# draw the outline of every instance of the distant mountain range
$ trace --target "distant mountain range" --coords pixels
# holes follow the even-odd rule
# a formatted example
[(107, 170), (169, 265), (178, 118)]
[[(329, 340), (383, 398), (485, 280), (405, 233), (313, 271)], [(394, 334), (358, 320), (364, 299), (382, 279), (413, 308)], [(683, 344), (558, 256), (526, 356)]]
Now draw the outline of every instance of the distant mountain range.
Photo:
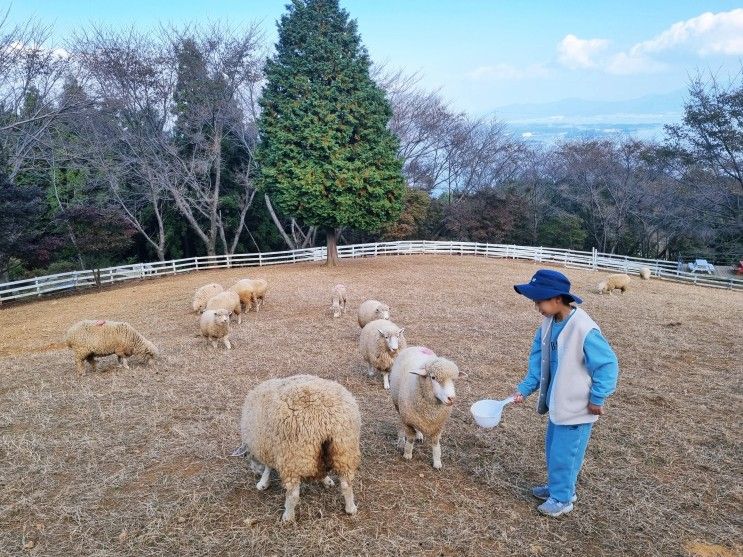
[(663, 125), (678, 122), (683, 118), (683, 104), (686, 93), (685, 89), (668, 93), (646, 96), (620, 101), (594, 101), (574, 98), (546, 103), (527, 103), (506, 105), (495, 109), (493, 113), (498, 119), (509, 124), (512, 130), (526, 140), (550, 143), (554, 141), (620, 135), (629, 135), (639, 139), (660, 140), (663, 135)]

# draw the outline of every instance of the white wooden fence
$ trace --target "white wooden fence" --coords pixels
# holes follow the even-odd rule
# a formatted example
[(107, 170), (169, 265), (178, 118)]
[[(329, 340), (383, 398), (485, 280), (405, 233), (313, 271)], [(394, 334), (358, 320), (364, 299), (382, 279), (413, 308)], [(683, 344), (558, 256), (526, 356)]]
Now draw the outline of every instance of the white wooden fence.
[[(601, 253), (552, 248), (466, 242), (438, 241), (396, 241), (338, 246), (339, 258), (372, 257), (390, 255), (434, 254), (463, 255), (529, 260), (539, 263), (555, 264), (570, 268), (579, 268), (636, 274), (643, 267), (648, 267), (655, 278), (691, 283), (702, 286), (743, 290), (743, 279), (678, 271), (676, 263), (662, 260), (645, 259)], [(319, 247), (276, 252), (210, 256), (203, 256), (159, 262), (133, 264), (99, 269), (61, 273), (0, 284), (0, 302), (115, 283), (122, 281), (208, 269), (259, 266), (303, 262), (324, 261), (326, 257), (326, 247)]]

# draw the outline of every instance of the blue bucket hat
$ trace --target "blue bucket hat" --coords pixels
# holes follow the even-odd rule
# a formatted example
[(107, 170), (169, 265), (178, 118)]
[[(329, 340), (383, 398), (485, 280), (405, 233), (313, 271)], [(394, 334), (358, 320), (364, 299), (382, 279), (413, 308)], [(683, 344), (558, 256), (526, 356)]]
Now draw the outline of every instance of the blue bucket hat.
[(569, 292), (570, 288), (570, 282), (568, 278), (560, 272), (542, 269), (537, 271), (528, 284), (513, 285), (516, 292), (534, 301), (543, 301), (558, 296), (563, 295), (569, 298), (574, 302), (580, 304), (583, 299)]

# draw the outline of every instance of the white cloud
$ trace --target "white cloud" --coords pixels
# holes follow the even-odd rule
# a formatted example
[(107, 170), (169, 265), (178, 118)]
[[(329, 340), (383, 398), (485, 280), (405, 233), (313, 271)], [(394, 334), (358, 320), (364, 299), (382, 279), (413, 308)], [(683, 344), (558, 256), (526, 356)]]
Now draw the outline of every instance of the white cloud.
[(596, 67), (598, 63), (595, 58), (608, 47), (609, 41), (605, 39), (581, 39), (572, 34), (568, 34), (559, 42), (557, 47), (558, 53), (558, 58), (561, 64), (571, 69), (583, 69)]
[(629, 50), (612, 53), (608, 51), (609, 41), (605, 39), (581, 39), (570, 33), (557, 44), (558, 61), (563, 65), (571, 69), (594, 69), (616, 75), (650, 74), (662, 72), (669, 68), (668, 58), (674, 54), (684, 54), (688, 56), (690, 52), (700, 56), (718, 55), (739, 56), (743, 55), (743, 9), (735, 9), (730, 11), (715, 13), (707, 12), (684, 21), (677, 22), (652, 38), (635, 44)]
[(516, 80), (534, 78), (542, 78), (550, 76), (553, 73), (548, 68), (541, 64), (534, 64), (522, 67), (516, 67), (508, 64), (500, 63), (482, 66), (476, 68), (466, 75), (475, 80)]
[(670, 50), (680, 49), (691, 50), (702, 56), (711, 54), (738, 55), (743, 55), (743, 9), (735, 9), (730, 11), (715, 13), (707, 12), (688, 20), (675, 23), (670, 27), (649, 40), (641, 42), (633, 46), (630, 50), (630, 55), (637, 55), (645, 53), (657, 53)]

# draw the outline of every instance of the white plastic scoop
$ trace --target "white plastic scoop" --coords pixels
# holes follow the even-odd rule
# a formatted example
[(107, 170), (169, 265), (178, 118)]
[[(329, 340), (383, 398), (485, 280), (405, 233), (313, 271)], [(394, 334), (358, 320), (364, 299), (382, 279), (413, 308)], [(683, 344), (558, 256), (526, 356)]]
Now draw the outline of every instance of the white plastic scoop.
[(506, 405), (514, 402), (515, 398), (511, 396), (503, 400), (483, 399), (472, 404), (470, 410), (477, 424), (481, 427), (489, 429), (498, 425), (501, 419), (502, 412)]

